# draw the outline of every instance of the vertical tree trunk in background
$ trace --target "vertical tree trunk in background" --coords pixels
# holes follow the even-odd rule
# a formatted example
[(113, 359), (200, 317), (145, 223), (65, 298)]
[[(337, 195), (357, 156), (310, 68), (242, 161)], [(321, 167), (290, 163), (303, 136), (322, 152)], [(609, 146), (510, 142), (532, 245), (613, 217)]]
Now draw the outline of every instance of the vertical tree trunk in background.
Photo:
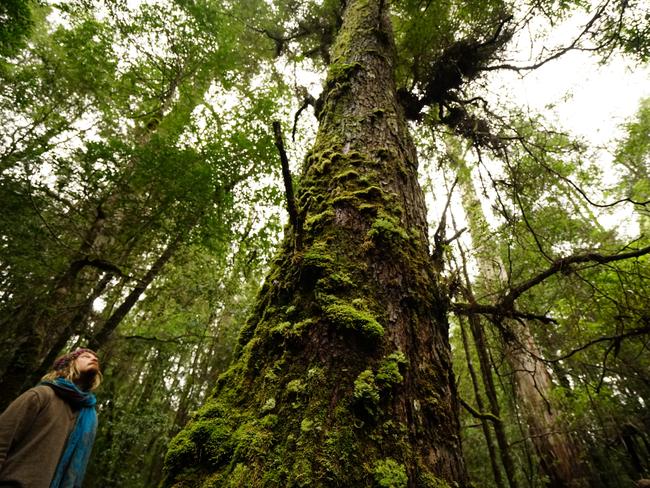
[[(501, 326), (495, 328), (499, 331), (504, 347), (505, 358), (512, 371), (516, 394), (529, 428), (531, 441), (539, 458), (542, 471), (549, 479), (550, 487), (584, 487), (586, 482), (583, 455), (580, 445), (572, 439), (552, 397), (553, 384), (549, 373), (540, 358), (541, 354), (534, 337), (527, 326), (512, 320), (505, 320)], [(473, 238), (476, 249), (483, 249), (477, 257), (482, 279), (496, 290), (500, 290), (507, 286), (508, 280), (503, 274), (506, 267), (500, 260), (498, 249), (488, 240), (479, 241), (474, 233)], [(451, 156), (457, 168), (462, 195), (463, 205), (467, 214), (471, 229), (477, 232), (488, 227), (472, 183), (470, 172), (462, 157)], [(478, 329), (482, 332), (482, 326), (478, 324)], [(487, 347), (482, 337), (483, 347)], [(473, 295), (467, 298), (474, 301)]]
[[(482, 396), (480, 390), (479, 382), (476, 374), (471, 355), (471, 351), (463, 318), (459, 318), (463, 346), (465, 353), (467, 366), (470, 376), (474, 393), (475, 400), (479, 411), (484, 412), (485, 408)], [(487, 419), (481, 417), (480, 422), (488, 450), (492, 470), (495, 482), (498, 488), (505, 488), (497, 458), (496, 450), (489, 425)]]
[(334, 46), (319, 117), (320, 126), (314, 147), (307, 159), (297, 195), (303, 224), (302, 248), (294, 248), (295, 235), (289, 235), (260, 294), (256, 309), (241, 335), (241, 347), (234, 365), (220, 378), (212, 398), (172, 442), (166, 458), (167, 475), (165, 486), (248, 486), (443, 487), (452, 482), (466, 487), (466, 475), (461, 456), (457, 405), (448, 339), (447, 307), (428, 257), (427, 225), (423, 195), (417, 181), (417, 157), (396, 97), (393, 75), (394, 47), (385, 4), (378, 0), (352, 0), (347, 2), (343, 23)]
[(504, 339), (505, 357), (512, 371), (516, 394), (529, 429), (532, 443), (540, 460), (542, 472), (548, 476), (551, 487), (578, 487), (587, 486), (586, 471), (580, 443), (572, 439), (567, 424), (560, 416), (556, 402), (552, 397), (553, 386), (551, 377), (544, 363), (539, 358), (541, 353), (528, 327), (509, 320), (507, 323), (512, 336)]
[(478, 316), (474, 315), (469, 317), (470, 327), (479, 360), (480, 369), (483, 381), (490, 406), (491, 413), (501, 420), (494, 423), (495, 433), (502, 461), (510, 488), (517, 488), (518, 485), (515, 474), (515, 465), (507, 439), (503, 421), (501, 419), (501, 413), (496, 390), (492, 374), (492, 368), (488, 353), (487, 344), (482, 324)]

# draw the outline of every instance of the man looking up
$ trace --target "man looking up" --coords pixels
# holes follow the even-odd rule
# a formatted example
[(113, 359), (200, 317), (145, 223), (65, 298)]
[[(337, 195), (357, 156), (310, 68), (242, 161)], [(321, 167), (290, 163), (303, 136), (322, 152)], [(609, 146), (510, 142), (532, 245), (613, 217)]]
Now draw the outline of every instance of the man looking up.
[(97, 421), (95, 409), (96, 399), (92, 391), (98, 387), (102, 380), (97, 354), (89, 349), (81, 348), (60, 357), (54, 363), (52, 370), (42, 378), (41, 382), (15, 399), (0, 416), (0, 487), (29, 488), (77, 488), (82, 486), (83, 478), (96, 433)]

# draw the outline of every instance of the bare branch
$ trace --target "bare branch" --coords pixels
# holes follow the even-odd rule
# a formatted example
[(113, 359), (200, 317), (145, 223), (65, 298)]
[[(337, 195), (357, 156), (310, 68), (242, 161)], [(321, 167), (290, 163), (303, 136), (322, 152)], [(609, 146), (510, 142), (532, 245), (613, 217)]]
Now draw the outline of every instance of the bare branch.
[(309, 106), (316, 107), (316, 99), (310, 94), (305, 90), (305, 92), (302, 104), (295, 114), (294, 118), (294, 122), (292, 130), (292, 141), (295, 141), (295, 137), (297, 126), (298, 121), (301, 113)]
[(536, 69), (551, 61), (560, 57), (572, 50), (591, 50), (589, 49), (578, 47), (578, 44), (583, 37), (590, 33), (590, 30), (598, 19), (602, 16), (610, 0), (608, 0), (598, 9), (594, 15), (585, 25), (583, 29), (577, 37), (567, 46), (561, 48), (548, 57), (537, 62), (531, 65), (523, 66), (517, 66), (510, 64), (506, 64), (494, 65), (481, 68), (484, 71), (490, 71), (502, 69), (505, 69), (517, 71), (531, 71)]
[(556, 320), (548, 316), (522, 312), (506, 307), (502, 302), (495, 305), (488, 305), (476, 303), (452, 303), (450, 309), (454, 312), (463, 315), (471, 315), (476, 314), (489, 315), (494, 317), (533, 320), (548, 324), (557, 324)]
[(555, 363), (567, 359), (584, 350), (596, 344), (603, 342), (612, 341), (612, 343), (607, 350), (610, 350), (615, 344), (619, 344), (622, 340), (630, 337), (634, 337), (646, 334), (650, 334), (650, 325), (633, 329), (632, 329), (624, 333), (610, 336), (601, 336), (586, 343), (564, 355), (552, 359), (540, 358), (539, 359), (548, 363)]
[(460, 237), (467, 229), (467, 227), (464, 227), (459, 230), (452, 236), (448, 238), (443, 241), (443, 244), (447, 245), (451, 243)]
[(506, 306), (511, 306), (517, 298), (525, 292), (558, 272), (569, 271), (570, 265), (575, 264), (591, 262), (602, 264), (643, 256), (650, 253), (650, 246), (649, 246), (630, 252), (611, 255), (604, 255), (596, 253), (589, 253), (573, 255), (555, 260), (549, 268), (527, 281), (514, 288), (508, 293), (503, 298), (500, 302)]
[(284, 183), (285, 189), (290, 223), (294, 229), (296, 237), (296, 247), (300, 249), (301, 245), (302, 224), (296, 206), (293, 188), (292, 177), (290, 172), (288, 158), (284, 146), (280, 121), (273, 121), (273, 128), (275, 139), (275, 144), (280, 155)]

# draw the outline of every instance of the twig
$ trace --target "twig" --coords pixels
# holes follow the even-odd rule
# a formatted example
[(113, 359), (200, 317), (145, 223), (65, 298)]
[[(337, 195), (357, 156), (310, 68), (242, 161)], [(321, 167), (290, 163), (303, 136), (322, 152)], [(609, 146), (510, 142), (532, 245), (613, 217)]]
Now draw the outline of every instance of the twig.
[(650, 334), (650, 326), (646, 326), (632, 329), (624, 333), (612, 336), (602, 336), (586, 343), (564, 355), (556, 358), (550, 359), (538, 358), (545, 362), (550, 363), (558, 362), (569, 358), (581, 351), (601, 342), (612, 341), (612, 345), (608, 349), (615, 345), (620, 343), (623, 339), (646, 334)]
[(517, 66), (510, 64), (504, 64), (488, 66), (482, 68), (483, 71), (489, 71), (503, 69), (515, 70), (516, 72), (534, 70), (553, 60), (558, 58), (570, 51), (574, 49), (585, 49), (577, 47), (579, 41), (589, 32), (593, 25), (603, 14), (607, 5), (609, 4), (609, 0), (607, 0), (597, 11), (594, 15), (585, 25), (583, 29), (577, 37), (567, 46), (560, 49), (548, 57), (528, 66)]
[(311, 94), (307, 93), (304, 96), (302, 105), (300, 107), (297, 111), (294, 117), (294, 122), (292, 130), (292, 141), (296, 142), (295, 141), (295, 136), (297, 128), (297, 124), (301, 113), (310, 105), (315, 108), (316, 106), (316, 100)]

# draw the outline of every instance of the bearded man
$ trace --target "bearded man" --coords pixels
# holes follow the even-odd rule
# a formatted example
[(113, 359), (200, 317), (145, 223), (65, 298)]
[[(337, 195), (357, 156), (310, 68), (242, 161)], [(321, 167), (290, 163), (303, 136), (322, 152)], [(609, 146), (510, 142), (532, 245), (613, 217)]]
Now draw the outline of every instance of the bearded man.
[(95, 409), (96, 399), (92, 391), (98, 387), (102, 378), (97, 354), (90, 349), (80, 348), (58, 358), (49, 373), (45, 375), (39, 384), (24, 393), (11, 403), (0, 417), (0, 487), (25, 488), (78, 488), (82, 486), (83, 479), (95, 436), (97, 425), (97, 418)]

